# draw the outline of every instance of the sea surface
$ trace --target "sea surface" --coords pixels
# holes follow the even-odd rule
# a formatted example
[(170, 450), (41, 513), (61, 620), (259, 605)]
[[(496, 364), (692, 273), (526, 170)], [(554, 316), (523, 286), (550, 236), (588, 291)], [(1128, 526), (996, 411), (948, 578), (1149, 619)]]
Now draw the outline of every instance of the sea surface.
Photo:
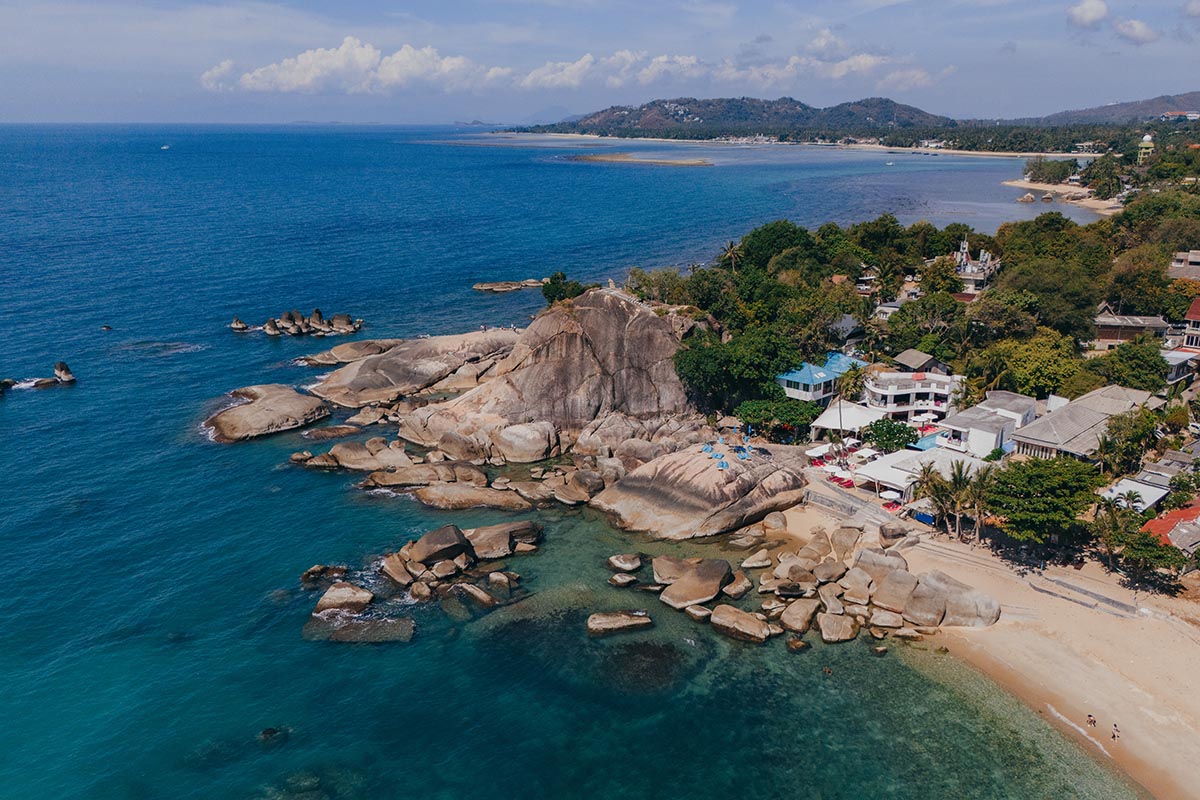
[[(80, 379), (74, 387), (11, 390), (0, 402), (0, 537), (5, 575), (0, 608), (0, 798), (361, 798), (560, 797), (699, 798), (1132, 798), (1139, 793), (989, 681), (933, 648), (902, 647), (875, 658), (867, 641), (790, 655), (779, 641), (761, 649), (720, 639), (646, 595), (609, 588), (603, 559), (614, 552), (688, 553), (720, 549), (651, 543), (620, 533), (588, 510), (545, 512), (546, 540), (539, 553), (507, 560), (533, 596), (493, 615), (457, 620), (431, 608), (413, 608), (418, 633), (410, 644), (353, 645), (305, 642), (300, 631), (316, 597), (300, 588), (297, 576), (315, 562), (365, 567), (409, 538), (448, 521), (467, 526), (507, 519), (501, 512), (432, 513), (406, 498), (362, 493), (352, 475), (307, 472), (288, 465), (288, 454), (314, 445), (295, 432), (237, 446), (211, 443), (199, 425), (237, 387), (266, 381), (310, 385), (320, 373), (291, 362), (333, 342), (234, 334), (225, 327), (235, 314), (254, 324), (293, 307), (366, 318), (362, 336), (408, 336), (524, 322), (543, 303), (537, 292), (484, 296), (469, 289), (475, 281), (540, 277), (559, 268), (582, 280), (620, 279), (630, 265), (656, 267), (708, 261), (720, 245), (763, 221), (784, 217), (812, 226), (895, 213), (902, 221), (965, 222), (983, 230), (1052, 208), (1086, 222), (1087, 212), (1057, 205), (1021, 206), (1000, 180), (1018, 177), (1020, 161), (882, 154), (799, 147), (742, 147), (498, 137), (447, 128), (0, 126), (0, 377), (37, 378), (65, 359)], [(589, 642), (581, 622), (592, 609), (646, 607), (658, 622), (651, 632)], [(609, 149), (660, 157), (706, 157), (716, 166), (697, 168), (573, 162), (567, 156)], [(267, 726), (289, 731), (272, 744), (257, 740)]]

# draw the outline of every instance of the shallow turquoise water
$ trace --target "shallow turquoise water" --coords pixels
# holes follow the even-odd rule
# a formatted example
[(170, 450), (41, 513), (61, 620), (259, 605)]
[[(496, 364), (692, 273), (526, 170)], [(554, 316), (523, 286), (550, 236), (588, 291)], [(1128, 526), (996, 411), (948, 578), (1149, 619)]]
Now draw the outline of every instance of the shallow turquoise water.
[[(874, 659), (865, 642), (798, 655), (724, 642), (650, 598), (605, 587), (604, 556), (632, 548), (666, 553), (675, 547), (632, 541), (586, 511), (548, 514), (547, 544), (539, 554), (509, 560), (536, 594), (526, 603), (465, 624), (419, 608), (417, 638), (408, 646), (348, 646), (305, 642), (299, 632), (315, 597), (298, 589), (298, 574), (317, 561), (360, 565), (433, 526), (499, 521), (497, 513), (442, 514), (354, 489), (354, 476), (307, 473), (287, 466), (287, 454), (309, 444), (295, 433), (233, 447), (210, 444), (197, 427), (229, 388), (260, 382), (308, 383), (318, 374), (289, 362), (323, 343), (236, 336), (223, 327), (235, 313), (252, 322), (294, 306), (365, 316), (368, 335), (409, 335), (520, 321), (541, 304), (537, 295), (479, 296), (468, 289), (473, 281), (537, 276), (561, 266), (581, 278), (602, 279), (636, 262), (648, 266), (700, 260), (759, 221), (786, 215), (810, 225), (898, 210), (905, 221), (973, 219), (983, 230), (1025, 211), (998, 182), (1018, 172), (1017, 161), (918, 158), (881, 170), (883, 156), (798, 149), (741, 150), (621, 144), (621, 148), (709, 154), (717, 168), (685, 169), (571, 163), (561, 159), (578, 145), (479, 147), (477, 137), (448, 144), (449, 130), (96, 127), (0, 127), (0, 376), (39, 377), (63, 357), (81, 378), (74, 388), (14, 391), (0, 401), (0, 440), (6, 453), (0, 489), (0, 537), (8, 577), (0, 601), (0, 797), (193, 798), (312, 796), (728, 797), (731, 793), (812, 797), (1132, 797), (1132, 790), (973, 672), (916, 650)], [(581, 632), (586, 611), (641, 602), (659, 622), (648, 634), (595, 642)], [(254, 737), (267, 725), (292, 729), (287, 742), (265, 749)]]

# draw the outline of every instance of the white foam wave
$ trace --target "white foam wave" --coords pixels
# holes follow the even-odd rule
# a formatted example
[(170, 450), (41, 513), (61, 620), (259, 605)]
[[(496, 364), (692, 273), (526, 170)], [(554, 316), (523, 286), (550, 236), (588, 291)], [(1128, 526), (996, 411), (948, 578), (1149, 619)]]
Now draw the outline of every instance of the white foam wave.
[(1106, 756), (1111, 757), (1111, 755), (1102, 743), (1091, 736), (1086, 729), (1068, 718), (1057, 710), (1052, 704), (1047, 703), (1046, 706), (1052, 716), (1073, 729), (1089, 740), (1093, 744)]

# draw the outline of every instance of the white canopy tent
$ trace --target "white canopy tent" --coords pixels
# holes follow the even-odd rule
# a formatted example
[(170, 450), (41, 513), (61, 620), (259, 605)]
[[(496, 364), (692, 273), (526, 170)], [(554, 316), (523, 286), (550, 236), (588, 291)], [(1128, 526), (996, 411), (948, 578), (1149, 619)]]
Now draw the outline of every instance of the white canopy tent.
[(853, 434), (859, 432), (877, 420), (888, 417), (887, 412), (847, 402), (839, 398), (830, 405), (812, 424), (813, 431), (827, 430)]
[(805, 452), (806, 456), (813, 458), (819, 458), (825, 455), (832, 448), (831, 444), (827, 443), (811, 448)]

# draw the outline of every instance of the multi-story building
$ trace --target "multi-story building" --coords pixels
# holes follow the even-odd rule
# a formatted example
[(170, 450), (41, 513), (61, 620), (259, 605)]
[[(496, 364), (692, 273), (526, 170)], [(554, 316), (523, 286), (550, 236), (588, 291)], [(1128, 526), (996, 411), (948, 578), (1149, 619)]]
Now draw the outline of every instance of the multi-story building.
[(837, 379), (853, 368), (864, 368), (868, 366), (867, 362), (836, 352), (830, 352), (822, 365), (816, 365), (806, 362), (795, 370), (777, 376), (776, 381), (784, 390), (786, 397), (825, 405), (838, 392)]
[(880, 371), (868, 374), (862, 399), (867, 407), (885, 411), (894, 419), (909, 421), (927, 413), (926, 420), (940, 419), (952, 410), (962, 377), (931, 372)]

